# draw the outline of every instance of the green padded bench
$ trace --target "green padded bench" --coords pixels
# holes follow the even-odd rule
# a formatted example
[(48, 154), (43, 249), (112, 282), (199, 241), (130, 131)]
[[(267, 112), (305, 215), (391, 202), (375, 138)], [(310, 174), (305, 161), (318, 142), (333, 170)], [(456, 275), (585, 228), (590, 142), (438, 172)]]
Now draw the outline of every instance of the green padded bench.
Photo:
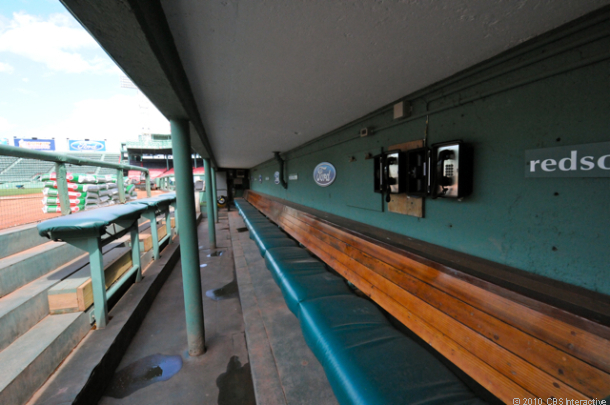
[(465, 384), (428, 351), (393, 327), (374, 304), (353, 294), (327, 297), (301, 301), (299, 319), (306, 342), (324, 367), (327, 377), (340, 404), (347, 405), (383, 404), (388, 405), (399, 404), (444, 405), (448, 404), (473, 405), (485, 404)]
[(299, 304), (304, 300), (336, 295), (353, 295), (343, 279), (332, 274), (327, 270), (325, 264), (308, 254), (304, 249), (296, 247), (279, 247), (266, 250), (265, 259), (267, 267), (271, 272), (274, 279), (280, 288), (288, 307), (295, 316), (299, 317)]
[(250, 238), (256, 241), (256, 236), (258, 233), (268, 235), (274, 234), (286, 237), (288, 236), (283, 232), (281, 230), (278, 226), (267, 221), (266, 223), (250, 223), (249, 232), (250, 230)]
[(306, 272), (310, 270), (326, 270), (325, 264), (309, 254), (305, 249), (293, 246), (294, 247), (279, 247), (268, 249), (264, 257), (266, 266), (270, 271), (274, 279), (279, 286), (280, 283), (281, 275), (284, 271), (288, 271), (290, 265), (290, 271), (295, 272), (301, 271)]
[(244, 217), (244, 221), (249, 230), (251, 228), (256, 224), (257, 225), (272, 224), (268, 219), (262, 216), (258, 216), (250, 215), (250, 214), (246, 217)]
[[(142, 216), (150, 221), (153, 247), (153, 259), (158, 260), (160, 256), (160, 247), (165, 241), (169, 239), (169, 243), (172, 243), (172, 234), (170, 216), (170, 206), (173, 206), (176, 220), (176, 231), (178, 228), (176, 202), (176, 197), (175, 193), (168, 193), (127, 203), (128, 205), (135, 204), (142, 204), (148, 207), (143, 213)], [(158, 237), (157, 220), (157, 216), (161, 214), (165, 215), (167, 234), (160, 242)]]
[(252, 213), (255, 212), (259, 214), (260, 214), (260, 212), (250, 204), (244, 201), (240, 202), (236, 200), (235, 199), (235, 204), (238, 209), (239, 212), (242, 217), (244, 216), (244, 211), (248, 213)]
[(244, 222), (248, 230), (252, 231), (254, 228), (259, 227), (265, 227), (270, 228), (271, 223), (266, 219), (255, 218), (251, 218), (250, 216), (244, 218)]
[(250, 238), (254, 240), (257, 244), (260, 252), (263, 257), (268, 249), (280, 247), (296, 247), (297, 243), (276, 227), (275, 229), (266, 229), (250, 230)]
[(258, 210), (247, 203), (236, 201), (236, 205), (240, 211), (249, 230), (249, 237), (256, 242), (263, 258), (267, 249), (278, 247), (293, 247), (297, 246), (296, 242), (291, 239), (274, 224), (265, 218)]
[[(135, 203), (131, 204), (119, 205), (82, 212), (45, 221), (36, 226), (40, 235), (55, 241), (62, 241), (88, 252), (89, 256), (94, 304), (94, 316), (98, 328), (104, 328), (108, 321), (108, 313), (107, 298), (111, 297), (130, 276), (136, 273), (136, 281), (141, 281), (141, 271), (138, 220), (142, 214), (148, 209), (147, 205)], [(133, 265), (107, 292), (105, 286), (105, 279), (103, 263), (102, 247), (122, 236), (129, 231), (131, 235), (132, 251), (132, 261)], [(113, 236), (105, 238), (107, 226), (117, 224), (125, 230)]]
[[(356, 296), (347, 286), (343, 279), (327, 271), (325, 264), (309, 254), (305, 249), (297, 247), (295, 242), (276, 228), (252, 222), (251, 236), (258, 244), (267, 267), (281, 290), (289, 309), (298, 317), (306, 342), (324, 367), (327, 377), (340, 404), (344, 405), (387, 404), (411, 404), (434, 405), (447, 404), (474, 405), (485, 404), (465, 384), (426, 349), (394, 328), (376, 306), (372, 302)], [(244, 208), (243, 215), (245, 220), (257, 214)], [(272, 246), (275, 241), (292, 246)]]

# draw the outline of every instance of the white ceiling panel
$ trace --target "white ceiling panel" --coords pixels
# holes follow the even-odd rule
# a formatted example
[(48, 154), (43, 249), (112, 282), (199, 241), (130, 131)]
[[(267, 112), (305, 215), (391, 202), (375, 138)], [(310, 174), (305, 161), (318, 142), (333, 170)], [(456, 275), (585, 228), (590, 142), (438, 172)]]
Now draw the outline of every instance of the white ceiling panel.
[(380, 107), (500, 53), (526, 40), (610, 3), (608, 0), (506, 1), (499, 0), (343, 1), (250, 0), (246, 1), (214, 0), (162, 0), (163, 8), (198, 106), (214, 154), (220, 167), (251, 167), (272, 157), (272, 150), (286, 151), (362, 116)]

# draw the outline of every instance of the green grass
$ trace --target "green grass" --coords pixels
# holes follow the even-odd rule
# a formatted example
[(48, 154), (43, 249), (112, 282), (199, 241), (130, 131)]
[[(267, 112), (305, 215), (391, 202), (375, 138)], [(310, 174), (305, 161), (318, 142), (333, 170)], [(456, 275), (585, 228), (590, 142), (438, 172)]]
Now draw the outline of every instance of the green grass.
[(11, 189), (0, 189), (0, 197), (13, 196), (25, 195), (32, 194), (37, 194), (42, 192), (42, 188), (22, 189), (13, 188)]

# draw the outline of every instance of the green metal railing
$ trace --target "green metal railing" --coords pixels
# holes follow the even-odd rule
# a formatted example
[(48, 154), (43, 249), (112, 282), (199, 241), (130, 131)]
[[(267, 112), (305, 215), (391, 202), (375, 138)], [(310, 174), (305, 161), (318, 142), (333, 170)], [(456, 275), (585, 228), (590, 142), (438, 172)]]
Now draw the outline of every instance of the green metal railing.
[(117, 173), (117, 185), (119, 193), (119, 199), (120, 203), (126, 203), (123, 170), (137, 170), (145, 173), (146, 181), (146, 188), (147, 196), (151, 197), (150, 175), (148, 169), (140, 167), (91, 159), (52, 152), (47, 152), (27, 149), (5, 145), (0, 145), (0, 155), (51, 162), (55, 162), (55, 169), (58, 194), (62, 215), (67, 215), (71, 213), (69, 194), (68, 188), (66, 164), (81, 166), (93, 166), (112, 169), (116, 169)]

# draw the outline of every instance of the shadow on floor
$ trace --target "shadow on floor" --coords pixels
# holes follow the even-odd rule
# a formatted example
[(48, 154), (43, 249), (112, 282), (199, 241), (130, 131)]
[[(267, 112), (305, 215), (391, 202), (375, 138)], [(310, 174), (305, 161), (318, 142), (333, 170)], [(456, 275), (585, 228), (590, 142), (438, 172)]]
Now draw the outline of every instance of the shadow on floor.
[(250, 365), (247, 363), (242, 366), (237, 356), (232, 356), (227, 366), (226, 372), (220, 375), (216, 381), (219, 390), (218, 405), (255, 405), (256, 403), (252, 380)]

